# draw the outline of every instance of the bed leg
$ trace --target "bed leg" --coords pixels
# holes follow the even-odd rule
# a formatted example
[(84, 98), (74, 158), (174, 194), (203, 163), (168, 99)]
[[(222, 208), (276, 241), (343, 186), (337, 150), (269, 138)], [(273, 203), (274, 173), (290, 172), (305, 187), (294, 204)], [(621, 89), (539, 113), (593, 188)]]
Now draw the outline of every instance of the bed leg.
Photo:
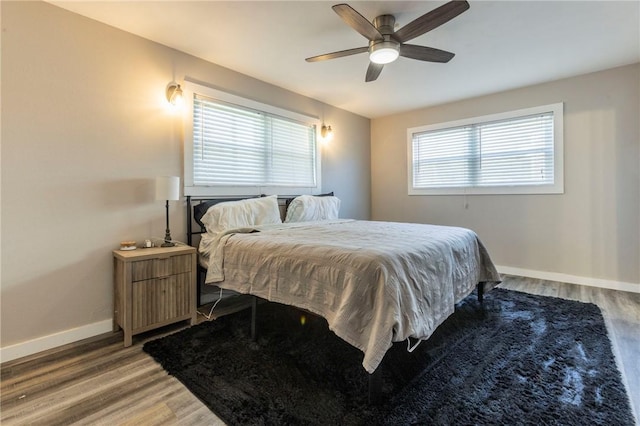
[(380, 364), (373, 373), (369, 374), (369, 404), (373, 405), (377, 405), (381, 403), (382, 389), (382, 367)]
[(257, 339), (256, 321), (257, 311), (257, 297), (253, 296), (252, 295), (251, 316), (251, 337), (252, 341), (256, 341)]
[(197, 294), (196, 296), (197, 300), (197, 307), (200, 307), (201, 305), (202, 283), (203, 285), (205, 278), (204, 273), (205, 275), (205, 273), (201, 267), (197, 265), (197, 270), (196, 274), (197, 278), (197, 290), (196, 288)]
[(481, 305), (483, 303), (484, 293), (484, 284), (483, 282), (479, 282), (477, 286), (477, 290), (478, 300)]

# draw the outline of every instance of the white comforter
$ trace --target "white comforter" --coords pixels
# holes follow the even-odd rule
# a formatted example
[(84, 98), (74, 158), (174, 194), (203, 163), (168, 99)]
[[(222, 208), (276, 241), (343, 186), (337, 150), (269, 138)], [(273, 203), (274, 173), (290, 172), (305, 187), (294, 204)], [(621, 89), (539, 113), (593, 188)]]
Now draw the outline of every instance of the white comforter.
[(209, 259), (206, 282), (273, 301), (302, 308), (325, 317), (333, 333), (364, 352), (363, 366), (370, 374), (374, 371), (393, 342), (412, 338), (427, 339), (446, 318), (453, 313), (455, 304), (471, 293), (478, 282), (485, 282), (485, 290), (493, 288), (501, 279), (482, 243), (474, 232), (464, 228), (389, 222), (338, 220), (334, 221), (273, 225), (231, 230), (221, 234), (204, 236), (200, 245), (201, 253)]

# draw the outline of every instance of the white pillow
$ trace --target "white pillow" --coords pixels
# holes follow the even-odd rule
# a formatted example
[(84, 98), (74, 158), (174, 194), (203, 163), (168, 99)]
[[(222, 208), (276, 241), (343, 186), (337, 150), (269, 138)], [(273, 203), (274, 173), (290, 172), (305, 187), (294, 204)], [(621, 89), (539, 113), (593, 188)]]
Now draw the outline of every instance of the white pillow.
[(338, 219), (341, 200), (334, 196), (325, 196), (321, 197), (308, 195), (297, 196), (289, 205), (286, 214), (285, 222), (299, 222)]
[(258, 225), (278, 223), (282, 223), (276, 194), (271, 196), (235, 201), (224, 202), (212, 205), (202, 217), (201, 221), (205, 226), (208, 232), (213, 233), (217, 233), (229, 229), (247, 227)]

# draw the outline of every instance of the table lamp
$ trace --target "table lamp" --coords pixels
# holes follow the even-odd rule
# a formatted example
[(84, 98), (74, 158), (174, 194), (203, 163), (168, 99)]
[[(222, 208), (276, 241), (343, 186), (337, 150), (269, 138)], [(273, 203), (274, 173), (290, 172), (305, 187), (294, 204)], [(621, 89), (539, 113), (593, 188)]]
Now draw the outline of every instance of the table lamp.
[(176, 176), (160, 176), (156, 178), (156, 200), (166, 200), (166, 230), (164, 242), (161, 246), (164, 247), (171, 247), (175, 246), (170, 235), (169, 222), (169, 200), (179, 200), (180, 193), (179, 188), (180, 182), (180, 178)]

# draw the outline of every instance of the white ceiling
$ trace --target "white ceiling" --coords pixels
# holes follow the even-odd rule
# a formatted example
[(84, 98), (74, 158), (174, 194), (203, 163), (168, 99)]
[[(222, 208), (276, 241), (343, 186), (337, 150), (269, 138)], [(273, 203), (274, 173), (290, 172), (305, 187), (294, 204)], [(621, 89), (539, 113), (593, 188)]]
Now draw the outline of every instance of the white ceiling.
[[(336, 1), (52, 1), (53, 4), (275, 85), (370, 118), (558, 79), (633, 63), (640, 62), (640, 1), (470, 1), (470, 9), (438, 28), (409, 42), (433, 47), (457, 53), (448, 64), (436, 64), (401, 58), (385, 67), (377, 81), (364, 83), (368, 60), (367, 53), (309, 64), (303, 59), (315, 55), (367, 45), (367, 40), (344, 23), (330, 8)], [(394, 14), (398, 29), (425, 13), (445, 3), (445, 1), (349, 1), (350, 5), (369, 20), (381, 14)]]

